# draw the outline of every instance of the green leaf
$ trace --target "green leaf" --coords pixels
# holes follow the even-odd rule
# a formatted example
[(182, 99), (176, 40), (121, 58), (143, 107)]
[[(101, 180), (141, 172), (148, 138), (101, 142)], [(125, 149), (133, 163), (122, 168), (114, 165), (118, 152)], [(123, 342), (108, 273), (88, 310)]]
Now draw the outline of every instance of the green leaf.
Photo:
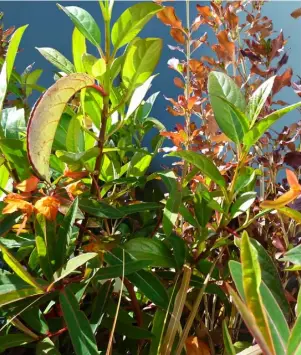
[(244, 97), (240, 89), (230, 77), (223, 73), (214, 71), (209, 74), (208, 85), (208, 91), (210, 100), (213, 110), (215, 119), (219, 127), (230, 139), (236, 143), (240, 143), (244, 136), (245, 128), (231, 107), (220, 98), (222, 97), (235, 106), (239, 111), (244, 112), (246, 105)]
[(179, 212), (184, 219), (184, 220), (190, 224), (195, 227), (198, 227), (198, 224), (194, 217), (186, 206), (182, 203), (179, 208)]
[(68, 287), (61, 291), (60, 296), (60, 303), (62, 308), (63, 314), (73, 346), (74, 350), (77, 355), (98, 355), (98, 351), (95, 338), (92, 331), (91, 326), (88, 320), (85, 315), (80, 309), (77, 301), (75, 297)]
[(0, 221), (0, 237), (2, 237), (7, 233), (9, 232), (12, 227), (16, 224), (17, 224), (21, 217), (21, 212), (17, 211), (10, 214), (4, 216)]
[(144, 270), (142, 270), (130, 275), (127, 277), (141, 292), (155, 304), (160, 307), (167, 309), (169, 301), (169, 299), (165, 288), (158, 278), (152, 273)]
[(99, 326), (100, 326), (105, 315), (105, 311), (109, 298), (110, 297), (113, 290), (113, 284), (111, 281), (107, 281), (100, 287), (96, 296), (93, 303), (90, 321), (92, 332), (95, 334)]
[(73, 61), (76, 72), (80, 73), (84, 73), (86, 71), (85, 70), (82, 59), (82, 55), (87, 52), (86, 45), (86, 40), (84, 35), (75, 27), (73, 31), (72, 38), (72, 47)]
[(299, 315), (295, 323), (291, 332), (287, 349), (287, 355), (300, 355), (301, 353), (301, 316)]
[(64, 7), (58, 4), (59, 9), (63, 10), (71, 20), (75, 26), (92, 44), (98, 48), (100, 48), (101, 34), (98, 26), (93, 17), (85, 10), (79, 7), (73, 6)]
[(198, 168), (202, 173), (203, 174), (208, 177), (221, 187), (225, 188), (226, 186), (225, 180), (217, 168), (211, 160), (204, 155), (202, 155), (192, 151), (177, 151), (179, 152), (174, 152), (169, 154), (169, 156), (175, 156), (184, 159), (184, 160)]
[(0, 273), (0, 306), (2, 306), (14, 302), (30, 297), (38, 295), (44, 293), (42, 289), (38, 289), (28, 285), (28, 283), (24, 281), (15, 275), (2, 270)]
[(275, 352), (271, 352), (270, 348), (267, 343), (265, 338), (261, 332), (253, 316), (250, 312), (250, 310), (242, 301), (235, 291), (228, 285), (227, 284), (227, 288), (229, 293), (232, 298), (233, 302), (241, 315), (246, 325), (251, 332), (261, 349), (265, 354), (272, 354)]
[(120, 210), (114, 207), (103, 202), (97, 201), (92, 199), (84, 198), (80, 198), (79, 201), (79, 207), (85, 212), (89, 213), (90, 215), (102, 218), (106, 218), (117, 219), (121, 218), (125, 215)]
[(30, 328), (31, 329), (38, 333), (46, 335), (49, 331), (49, 328), (45, 318), (42, 312), (41, 311), (38, 307), (29, 307), (31, 308), (27, 309), (21, 313), (21, 317)]
[(146, 152), (147, 153), (136, 152), (132, 158), (127, 172), (127, 177), (138, 177), (143, 176), (146, 172), (150, 164), (152, 159), (152, 155), (151, 155)]
[(125, 58), (122, 70), (122, 79), (123, 83), (129, 92), (131, 92), (137, 87), (143, 84), (151, 75), (155, 68), (158, 63), (161, 54), (162, 46), (162, 40), (157, 38), (149, 38), (145, 39), (137, 38), (131, 42), (131, 43), (127, 48), (125, 55)]
[(154, 334), (155, 338), (151, 341), (149, 355), (158, 355), (158, 351), (160, 346), (161, 340), (161, 335), (164, 331), (164, 326), (165, 326), (164, 322), (165, 320), (166, 312), (160, 309), (157, 309), (155, 315), (153, 319), (152, 332)]
[(2, 252), (3, 256), (3, 259), (8, 265), (15, 273), (17, 275), (23, 280), (30, 285), (39, 290), (43, 292), (42, 288), (36, 281), (24, 268), (15, 258), (2, 244), (0, 244), (0, 248)]
[(62, 222), (58, 231), (57, 242), (56, 247), (58, 251), (56, 254), (56, 259), (55, 266), (56, 270), (63, 265), (67, 258), (67, 251), (72, 237), (73, 229), (73, 224), (74, 224), (78, 209), (78, 198), (76, 198), (68, 210)]
[[(78, 73), (80, 74), (71, 74), (65, 77), (60, 78), (57, 82), (48, 89), (37, 104), (31, 114), (27, 130), (27, 142), (28, 156), (30, 157), (31, 165), (39, 176), (45, 180), (50, 181), (49, 161), (52, 148), (52, 144), (60, 118), (69, 99), (78, 91), (88, 86), (94, 86), (94, 79), (86, 74)], [(60, 95), (57, 94), (58, 91)]]
[(252, 129), (244, 136), (243, 142), (245, 146), (245, 150), (248, 151), (261, 137), (276, 121), (286, 114), (301, 106), (301, 102), (294, 104), (278, 110), (272, 113), (264, 118), (254, 125)]
[(231, 209), (231, 216), (232, 218), (236, 218), (237, 217), (243, 213), (247, 212), (252, 205), (256, 198), (257, 193), (255, 192), (247, 192), (242, 194), (236, 199), (236, 200), (232, 206)]
[(265, 339), (272, 353), (274, 352), (273, 347), (273, 343), (270, 330), (267, 319), (266, 313), (263, 307), (262, 299), (259, 291), (261, 280), (261, 272), (260, 265), (258, 259), (258, 254), (256, 250), (252, 245), (246, 231), (244, 231), (242, 235), (241, 242), (241, 257), (242, 267), (243, 285), (246, 302), (247, 305), (254, 317), (257, 325)]
[[(3, 165), (1, 166), (0, 167), (0, 187), (5, 190), (8, 183), (10, 176), (9, 172), (6, 167), (7, 166)], [(0, 190), (0, 196), (4, 193), (2, 192), (4, 191)], [(1, 235), (1, 226), (0, 228), (0, 237)]]
[(272, 259), (269, 255), (264, 247), (255, 239), (251, 238), (250, 240), (253, 247), (257, 250), (258, 260), (260, 265), (261, 271), (262, 280), (271, 292), (281, 308), (285, 315), (288, 316), (290, 310), (288, 302), (286, 298), (280, 277), (278, 273), (277, 268)]
[(1, 353), (8, 349), (13, 348), (22, 347), (20, 346), (25, 345), (32, 342), (36, 340), (28, 335), (24, 334), (7, 334), (9, 335), (4, 335), (0, 336), (0, 351)]
[(149, 260), (151, 266), (156, 267), (161, 267), (174, 268), (176, 265), (174, 259), (170, 250), (164, 242), (155, 239), (141, 238), (134, 238), (125, 243), (124, 246), (125, 250), (129, 252), (133, 257), (139, 260)]
[(25, 85), (25, 93), (27, 98), (31, 95), (35, 85), (43, 72), (43, 70), (39, 69), (37, 69), (27, 74), (24, 79)]
[(48, 291), (52, 288), (55, 283), (64, 278), (76, 270), (76, 269), (85, 264), (90, 260), (99, 255), (96, 253), (85, 253), (80, 255), (79, 255), (71, 259), (64, 265), (58, 270), (54, 273), (53, 278), (54, 276), (54, 281), (50, 286), (49, 284)]
[(47, 236), (46, 221), (45, 217), (41, 214), (37, 214), (35, 222), (35, 234), (36, 248), (38, 255), (39, 263), (44, 274), (49, 281), (53, 281), (53, 271), (52, 269), (50, 252), (55, 246), (55, 242), (48, 246)]
[(139, 33), (148, 21), (158, 12), (163, 8), (155, 3), (147, 2), (142, 2), (134, 5), (126, 9), (114, 24), (112, 30), (112, 42), (116, 50), (121, 47), (125, 45), (134, 39)]
[(164, 233), (169, 237), (172, 232), (175, 227), (176, 229), (176, 222), (178, 218), (179, 210), (180, 207), (182, 202), (182, 188), (176, 184), (175, 185), (171, 190), (165, 206), (163, 212), (163, 219), (162, 221)]
[(36, 351), (36, 355), (60, 355), (60, 353), (55, 346), (49, 337), (45, 338), (38, 343), (37, 342)]
[(224, 320), (223, 319), (222, 325), (223, 339), (225, 351), (225, 355), (235, 355), (236, 353), (235, 349), (232, 342), (231, 336), (230, 336), (226, 321)]
[(255, 122), (261, 111), (264, 105), (272, 90), (275, 79), (275, 75), (262, 83), (253, 93), (249, 100), (246, 110), (246, 112), (248, 116), (252, 123)]
[(292, 263), (297, 265), (301, 265), (301, 245), (298, 245), (298, 246), (291, 249), (288, 252), (287, 251), (283, 257), (283, 260), (288, 261)]
[(7, 72), (7, 82), (9, 82), (12, 72), (14, 65), (16, 55), (18, 51), (19, 45), (25, 30), (28, 26), (28, 24), (17, 29), (13, 34), (10, 40), (7, 50), (6, 54), (6, 58), (7, 68), (6, 66)]
[(165, 239), (171, 244), (173, 251), (174, 257), (177, 269), (181, 270), (186, 260), (187, 248), (186, 244), (182, 238), (174, 234), (172, 234), (169, 238)]
[(79, 152), (83, 152), (85, 149), (85, 145), (84, 136), (79, 116), (74, 116), (70, 121), (67, 132), (66, 139), (66, 147), (68, 152), (72, 152), (76, 153)]
[[(262, 280), (260, 287), (260, 292), (270, 328), (274, 346), (277, 354), (285, 353), (285, 349), (286, 349), (290, 332), (285, 317), (280, 308), (274, 296), (271, 291)], [(229, 266), (232, 277), (239, 292), (242, 298), (245, 298), (243, 287), (242, 271), (241, 264), (234, 261), (230, 261)]]
[(131, 98), (128, 109), (126, 115), (125, 120), (127, 119), (134, 113), (141, 103), (149, 89), (153, 80), (157, 75), (153, 75), (148, 78), (144, 83), (135, 89)]
[(7, 69), (7, 65), (5, 61), (1, 69), (0, 78), (0, 113), (1, 113), (7, 90), (7, 75), (6, 73)]
[(162, 209), (162, 205), (156, 203), (148, 202), (144, 202), (146, 203), (141, 203), (133, 204), (125, 206), (120, 207), (117, 209), (119, 213), (120, 213), (124, 216), (137, 213), (148, 212), (152, 210)]
[[(97, 280), (104, 280), (112, 278), (117, 278), (122, 276), (123, 272), (123, 264), (119, 264), (121, 265), (117, 265), (109, 266), (101, 268), (95, 273), (94, 278)], [(147, 267), (151, 265), (152, 265), (152, 260), (148, 260), (142, 259), (143, 260), (130, 261), (126, 262), (124, 266), (124, 275), (128, 275), (134, 273)]]
[(44, 58), (52, 64), (57, 68), (67, 74), (75, 73), (75, 69), (72, 63), (59, 52), (56, 49), (44, 47), (38, 48), (37, 46), (36, 48)]
[(301, 214), (300, 212), (289, 207), (280, 207), (282, 208), (277, 208), (277, 211), (296, 221), (296, 222), (300, 224), (301, 222)]

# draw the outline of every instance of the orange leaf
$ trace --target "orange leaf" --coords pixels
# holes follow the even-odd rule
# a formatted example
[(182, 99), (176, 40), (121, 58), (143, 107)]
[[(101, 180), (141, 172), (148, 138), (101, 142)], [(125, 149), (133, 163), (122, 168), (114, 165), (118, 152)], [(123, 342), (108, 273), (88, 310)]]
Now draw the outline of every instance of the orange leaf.
[(296, 19), (297, 18), (301, 16), (301, 8), (297, 8), (299, 9), (294, 10), (291, 14), (292, 17)]
[(212, 48), (216, 53), (219, 59), (219, 61), (224, 62), (226, 68), (231, 62), (232, 64), (235, 60), (235, 46), (234, 42), (231, 42), (228, 37), (228, 32), (225, 30), (219, 32), (216, 36), (218, 40), (219, 44), (217, 45), (213, 45)]
[(60, 204), (60, 202), (55, 198), (51, 196), (47, 196), (40, 199), (35, 203), (35, 207), (38, 213), (40, 213), (44, 215), (46, 219), (51, 220), (49, 221), (54, 221), (56, 218)]
[(33, 205), (30, 203), (24, 200), (24, 196), (23, 198), (22, 196), (17, 194), (11, 193), (12, 194), (8, 194), (3, 201), (7, 204), (4, 208), (2, 212), (4, 214), (9, 214), (19, 210), (26, 214), (29, 217), (32, 213), (34, 209)]
[(81, 194), (85, 188), (86, 187), (85, 184), (80, 181), (76, 181), (66, 186), (65, 188), (67, 192), (74, 196), (77, 196)]
[(182, 80), (178, 77), (175, 77), (174, 79), (174, 83), (177, 87), (182, 88), (184, 88), (184, 84)]
[(196, 337), (192, 336), (186, 339), (186, 345), (187, 355), (211, 355), (210, 350), (207, 344), (201, 340)]
[(293, 201), (300, 195), (301, 191), (301, 189), (290, 189), (290, 190), (282, 195), (277, 199), (273, 201), (267, 200), (262, 202), (261, 205), (262, 208), (269, 208), (278, 209), (285, 206), (286, 205)]
[(64, 171), (64, 175), (65, 177), (69, 177), (75, 179), (80, 179), (88, 176), (89, 174), (89, 172), (87, 171), (73, 171), (68, 169), (70, 168), (66, 168)]
[(182, 24), (178, 17), (177, 17), (175, 13), (175, 9), (172, 7), (164, 7), (162, 11), (160, 11), (157, 15), (158, 19), (160, 20), (166, 25), (176, 28), (182, 28)]
[(286, 169), (286, 174), (288, 183), (291, 188), (296, 189), (300, 189), (300, 185), (297, 177), (295, 173), (292, 171), (288, 169)]
[(32, 175), (32, 176), (16, 185), (16, 188), (21, 191), (26, 192), (31, 192), (37, 189), (37, 186), (40, 180), (35, 176)]
[(184, 34), (183, 33), (180, 29), (176, 28), (172, 28), (170, 31), (170, 35), (174, 38), (173, 39), (179, 43), (184, 44), (186, 39), (185, 38)]

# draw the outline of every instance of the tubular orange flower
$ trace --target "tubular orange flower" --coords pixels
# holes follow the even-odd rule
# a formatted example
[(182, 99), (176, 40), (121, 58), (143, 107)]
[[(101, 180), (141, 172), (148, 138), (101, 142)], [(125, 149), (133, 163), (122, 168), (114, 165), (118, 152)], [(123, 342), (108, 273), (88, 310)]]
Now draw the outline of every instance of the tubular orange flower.
[(38, 213), (40, 213), (44, 215), (46, 219), (51, 220), (49, 221), (54, 221), (56, 218), (60, 204), (59, 199), (58, 201), (55, 197), (49, 196), (47, 196), (40, 199), (36, 202), (34, 206)]
[(19, 210), (20, 211), (27, 215), (27, 217), (30, 217), (34, 210), (34, 206), (30, 203), (26, 201), (22, 195), (11, 193), (12, 194), (8, 194), (4, 199), (4, 201), (7, 205), (4, 208), (2, 212), (4, 214), (9, 214)]
[(300, 185), (297, 177), (294, 172), (288, 169), (287, 168), (286, 172), (288, 183), (290, 187), (290, 190), (282, 195), (277, 199), (273, 201), (267, 200), (262, 202), (261, 205), (262, 208), (268, 208), (279, 209), (292, 202), (301, 194), (301, 185)]

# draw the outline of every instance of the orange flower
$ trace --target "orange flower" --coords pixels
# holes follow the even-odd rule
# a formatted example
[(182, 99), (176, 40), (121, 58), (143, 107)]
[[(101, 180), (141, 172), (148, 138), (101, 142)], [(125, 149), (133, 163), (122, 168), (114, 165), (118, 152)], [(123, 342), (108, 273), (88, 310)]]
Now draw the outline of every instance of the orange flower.
[(65, 188), (69, 196), (70, 193), (73, 196), (77, 196), (83, 193), (84, 190), (86, 186), (85, 185), (85, 184), (80, 181), (77, 181), (67, 185)]
[(19, 210), (21, 211), (29, 217), (31, 217), (30, 216), (34, 210), (34, 206), (30, 203), (26, 201), (22, 195), (11, 193), (12, 194), (8, 194), (4, 199), (4, 202), (7, 204), (4, 208), (2, 212), (4, 214), (9, 214)]
[(31, 192), (37, 189), (37, 186), (39, 182), (39, 179), (35, 176), (32, 175), (32, 176), (16, 185), (16, 188), (21, 191), (24, 192)]
[(273, 201), (268, 200), (264, 201), (261, 203), (261, 207), (264, 208), (279, 209), (292, 202), (301, 194), (301, 185), (300, 185), (297, 177), (294, 172), (288, 169), (286, 170), (287, 180), (290, 187), (290, 190), (282, 195), (277, 199)]
[(47, 196), (40, 199), (36, 202), (34, 207), (37, 211), (37, 213), (40, 213), (45, 216), (45, 218), (53, 222), (56, 218), (60, 204), (59, 200), (51, 196)]

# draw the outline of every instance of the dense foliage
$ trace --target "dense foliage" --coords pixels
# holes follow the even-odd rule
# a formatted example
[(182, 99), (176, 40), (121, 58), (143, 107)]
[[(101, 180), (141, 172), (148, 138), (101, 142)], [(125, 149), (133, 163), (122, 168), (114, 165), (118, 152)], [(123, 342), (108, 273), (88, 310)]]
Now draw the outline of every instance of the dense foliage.
[[(90, 13), (76, 6), (58, 6), (74, 24), (71, 62), (55, 49), (46, 47), (37, 49), (56, 69), (53, 85), (46, 90), (37, 84), (42, 71), (29, 66), (20, 76), (14, 69), (14, 62), (26, 26), (4, 30), (1, 25), (0, 123), (0, 247), (1, 251), (0, 290), (0, 351), (6, 354), (103, 354), (194, 355), (250, 353), (298, 355), (301, 348), (301, 300), (300, 291), (301, 248), (299, 244), (300, 204), (300, 123), (295, 123), (279, 132), (273, 130), (272, 125), (286, 114), (301, 107), (301, 102), (289, 105), (278, 98), (282, 88), (292, 86), (298, 97), (301, 91), (300, 82), (292, 83), (293, 69), (285, 67), (288, 59), (284, 34), (274, 32), (272, 21), (261, 13), (263, 2), (213, 2), (208, 5), (196, 5), (197, 17), (191, 20), (189, 0), (186, 7), (186, 24), (177, 16), (173, 7), (153, 2), (137, 3), (126, 10), (115, 23), (111, 23), (114, 1), (99, 1), (104, 35)], [(169, 102), (168, 112), (179, 119), (174, 132), (168, 132), (158, 118), (152, 118), (151, 111), (159, 93), (148, 94), (163, 46), (161, 38), (139, 38), (139, 33), (152, 17), (170, 27), (170, 34), (175, 44), (168, 46), (178, 57), (169, 60), (168, 66), (177, 73), (173, 83), (183, 92), (176, 98), (168, 98), (167, 87), (161, 90)], [(172, 167), (150, 172), (150, 163), (159, 152), (166, 154), (163, 165), (168, 166), (168, 157), (178, 158)], [(43, 94), (30, 110), (28, 99), (35, 89)], [(156, 131), (150, 148), (144, 146), (145, 134)], [(199, 48), (207, 46), (213, 55), (199, 58)], [(95, 47), (98, 57), (86, 52), (88, 42)], [(205, 31), (211, 31), (216, 41), (211, 44)], [(286, 178), (278, 179), (287, 164)], [(291, 15), (297, 19), (301, 13), (299, 8)], [(164, 146), (168, 138), (173, 146)]]

